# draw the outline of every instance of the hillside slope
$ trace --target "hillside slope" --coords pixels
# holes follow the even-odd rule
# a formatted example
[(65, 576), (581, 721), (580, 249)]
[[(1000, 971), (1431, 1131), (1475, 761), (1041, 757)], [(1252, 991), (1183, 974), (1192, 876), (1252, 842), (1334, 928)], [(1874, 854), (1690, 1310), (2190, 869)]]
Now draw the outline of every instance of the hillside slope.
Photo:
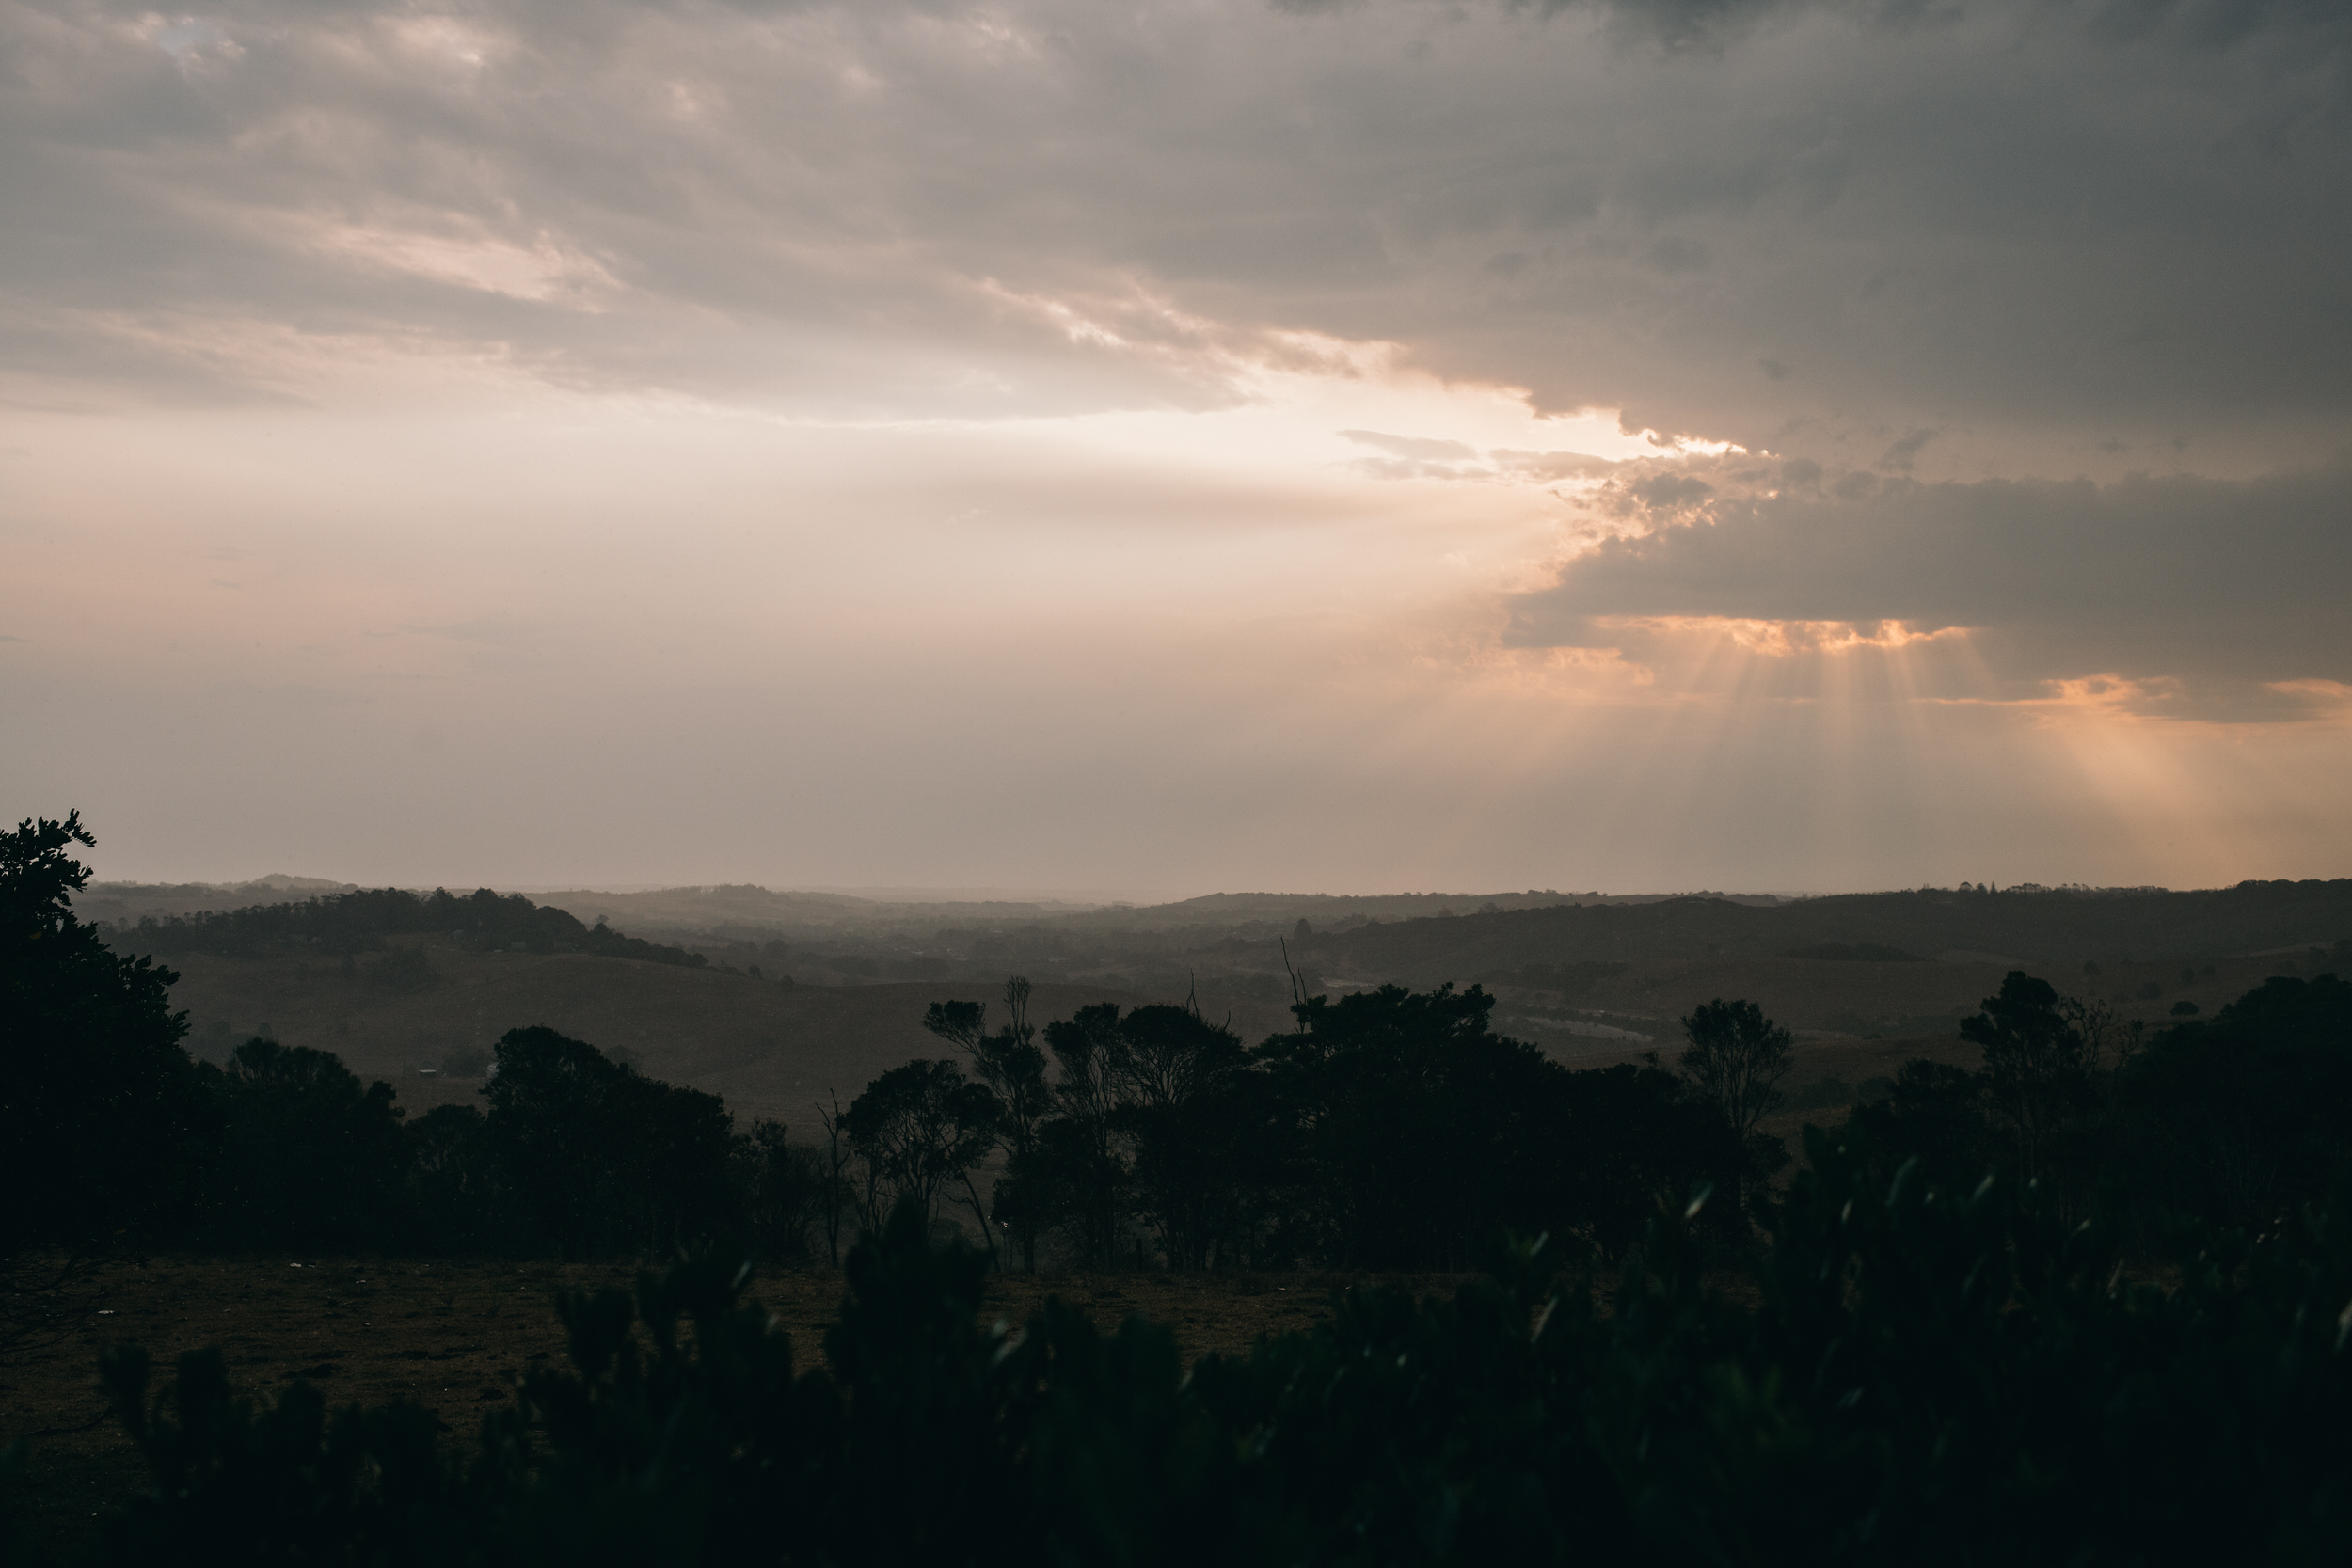
[(2352, 880), (2248, 883), (2223, 890), (2103, 895), (1931, 892), (1837, 895), (1767, 907), (1698, 897), (1631, 906), (1564, 906), (1399, 922), (1315, 938), (1308, 950), (1325, 968), (1427, 984), (1534, 965), (1708, 958), (1770, 958), (1821, 944), (1868, 943), (1899, 948), (1926, 958), (1947, 955), (1987, 961), (2077, 965), (2083, 961), (2208, 961), (2231, 956), (2331, 945), (2352, 935)]
[[(435, 981), (426, 989), (395, 990), (373, 983), (364, 964), (347, 974), (334, 964), (194, 955), (175, 961), (182, 974), (173, 1001), (191, 1014), (190, 1049), (216, 1056), (264, 1025), (281, 1042), (332, 1051), (362, 1077), (392, 1081), (411, 1112), (437, 1103), (472, 1101), (482, 1083), (418, 1076), (454, 1051), (485, 1049), (509, 1028), (542, 1023), (612, 1052), (626, 1048), (651, 1075), (723, 1095), (739, 1117), (761, 1116), (813, 1129), (812, 1101), (834, 1088), (845, 1103), (879, 1073), (915, 1057), (952, 1053), (919, 1025), (928, 1003), (954, 998), (994, 1001), (996, 987), (952, 981), (791, 988), (742, 974), (577, 955), (462, 951), (442, 939), (401, 942), (423, 955)], [(1041, 1024), (1092, 1002), (1114, 1001), (1129, 1006), (1183, 999), (1041, 984), (1032, 1002), (1032, 1020)], [(1202, 1007), (1253, 1041), (1289, 1023), (1287, 1012), (1266, 1004), (1203, 996)]]

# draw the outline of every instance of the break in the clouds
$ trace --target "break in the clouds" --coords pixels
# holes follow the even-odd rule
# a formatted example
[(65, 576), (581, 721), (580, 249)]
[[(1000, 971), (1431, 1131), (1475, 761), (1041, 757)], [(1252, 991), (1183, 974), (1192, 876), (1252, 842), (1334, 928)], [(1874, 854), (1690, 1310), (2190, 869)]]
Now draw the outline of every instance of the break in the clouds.
[[(740, 794), (730, 842), (767, 846), (761, 863), (704, 863), (707, 874), (1097, 885), (1145, 837), (1141, 883), (1437, 880), (1454, 863), (1542, 883), (1814, 879), (1834, 838), (1867, 813), (1784, 832), (1828, 759), (1863, 754), (1888, 801), (1994, 758), (1949, 820), (1997, 802), (2027, 847), (2106, 846), (2095, 863), (1969, 869), (1976, 876), (2143, 879), (2185, 838), (2285, 868), (2301, 842), (2352, 852), (2311, 814), (2340, 775), (2352, 659), (2336, 600), (2352, 503), (2352, 12), (2331, 0), (224, 0), (187, 11), (110, 0), (0, 0), (0, 588), (15, 810), (56, 809), (87, 777), (137, 806), (135, 744), (184, 723), (171, 783), (218, 822), (255, 758), (308, 757), (254, 839), (310, 811), (321, 844), (365, 843), (383, 859), (311, 870), (469, 876), (417, 848), (531, 755), (602, 758), (607, 816)], [(1889, 807), (1847, 878), (1902, 878), (1920, 823)], [(761, 819), (749, 767), (787, 776), (824, 827)], [(586, 825), (516, 862), (516, 875), (674, 873), (563, 857)], [(1071, 800), (1152, 802), (1148, 833), (1106, 816), (1085, 860)], [(1787, 791), (1714, 800), (1662, 783), (1787, 771)], [(334, 792), (405, 788), (338, 840)], [(556, 818), (519, 807), (501, 820), (516, 845)], [(2121, 823), (2102, 841), (2076, 815), (2095, 795)], [(1711, 813), (1725, 836), (1696, 843), (1674, 811)]]
[(2151, 713), (2293, 716), (2352, 692), (2352, 618), (2345, 614), (2345, 585), (2352, 582), (2352, 469), (2238, 480), (2136, 476), (2101, 485), (2083, 479), (1923, 483), (1857, 470), (1830, 480), (1810, 461), (1763, 462), (1742, 455), (1715, 460), (1698, 471), (1629, 465), (1585, 502), (1606, 530), (1563, 570), (1557, 585), (1514, 596), (1509, 641), (1518, 645), (1634, 649), (1660, 657), (1680, 624), (1733, 622), (1808, 628), (1805, 635), (1876, 643), (1962, 630), (1997, 685), (1961, 695), (2048, 696), (2068, 682), (2097, 682)]

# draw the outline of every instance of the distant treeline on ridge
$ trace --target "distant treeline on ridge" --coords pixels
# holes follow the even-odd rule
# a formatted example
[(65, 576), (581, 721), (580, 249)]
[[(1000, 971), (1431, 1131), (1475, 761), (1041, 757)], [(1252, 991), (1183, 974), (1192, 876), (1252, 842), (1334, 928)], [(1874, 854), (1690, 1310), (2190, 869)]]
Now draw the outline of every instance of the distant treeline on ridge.
[(379, 950), (390, 935), (448, 934), (462, 947), (519, 949), (538, 953), (572, 952), (699, 968), (707, 962), (702, 954), (620, 934), (600, 921), (591, 927), (562, 909), (535, 904), (520, 894), (501, 895), (486, 888), (462, 897), (440, 888), (426, 895), (392, 887), (331, 895), (298, 902), (260, 904), (227, 911), (142, 918), (134, 930), (119, 933), (145, 950), (168, 955), (201, 953), (247, 958), (292, 950), (332, 956)]

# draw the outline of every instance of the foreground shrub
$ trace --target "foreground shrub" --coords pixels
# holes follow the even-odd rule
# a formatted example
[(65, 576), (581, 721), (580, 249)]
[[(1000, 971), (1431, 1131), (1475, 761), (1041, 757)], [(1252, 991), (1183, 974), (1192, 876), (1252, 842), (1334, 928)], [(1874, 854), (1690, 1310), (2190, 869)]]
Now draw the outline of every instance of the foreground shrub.
[(693, 1261), (625, 1292), (564, 1298), (573, 1370), (535, 1371), (462, 1456), (437, 1450), (418, 1411), (325, 1412), (307, 1389), (262, 1409), (228, 1399), (215, 1358), (183, 1357), (175, 1383), (151, 1402), (136, 1351), (107, 1364), (117, 1409), (150, 1464), (153, 1486), (118, 1530), (117, 1561), (995, 1564), (1661, 1562), (1841, 1563), (2344, 1560), (2352, 1528), (2352, 1229), (2331, 1212), (2302, 1212), (2260, 1240), (2217, 1240), (2175, 1290), (2123, 1284), (2105, 1223), (2063, 1227), (2032, 1192), (1933, 1190), (1908, 1165), (1888, 1184), (1817, 1134), (1749, 1307), (1703, 1289), (1690, 1231), (1700, 1209), (1661, 1214), (1613, 1302), (1552, 1285), (1542, 1243), (1510, 1248), (1487, 1278), (1441, 1302), (1369, 1290), (1336, 1296), (1330, 1323), (1185, 1371), (1167, 1331), (1135, 1320), (1108, 1337), (1057, 1302), (1017, 1332), (979, 1325), (981, 1259), (930, 1249), (912, 1206), (852, 1252), (843, 1320), (826, 1338), (828, 1368), (793, 1377), (788, 1345), (723, 1265)]

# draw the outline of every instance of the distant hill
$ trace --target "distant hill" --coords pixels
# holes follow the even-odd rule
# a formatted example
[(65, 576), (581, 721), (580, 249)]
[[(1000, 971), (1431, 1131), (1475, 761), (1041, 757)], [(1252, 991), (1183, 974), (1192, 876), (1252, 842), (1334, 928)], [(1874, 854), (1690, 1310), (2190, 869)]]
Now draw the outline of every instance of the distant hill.
[[(919, 931), (946, 927), (998, 928), (1037, 923), (1074, 931), (1171, 931), (1290, 927), (1302, 917), (1318, 927), (1579, 904), (1617, 906), (1647, 904), (1685, 895), (1565, 893), (1555, 890), (1371, 895), (1218, 893), (1162, 904), (1093, 904), (1040, 898), (890, 898), (823, 892), (781, 891), (741, 884), (624, 892), (561, 890), (533, 895), (539, 902), (564, 909), (585, 922), (602, 918), (633, 930), (762, 939), (821, 930)], [(1701, 895), (1768, 908), (1787, 901), (1777, 895), (1706, 894)]]
[(122, 945), (168, 958), (198, 952), (255, 958), (281, 952), (303, 958), (344, 957), (382, 951), (393, 937), (436, 934), (467, 948), (573, 953), (697, 967), (708, 962), (704, 955), (621, 934), (601, 922), (590, 927), (562, 909), (534, 904), (525, 895), (481, 889), (464, 898), (437, 889), (428, 895), (390, 888), (342, 892), (294, 901), (254, 904), (229, 911), (140, 917), (135, 927), (115, 929)]
[[(952, 1049), (920, 1027), (928, 1003), (954, 999), (986, 1001), (995, 1023), (1002, 980), (791, 988), (739, 973), (585, 956), (468, 948), (445, 937), (399, 939), (398, 986), (378, 983), (364, 961), (349, 971), (282, 950), (252, 958), (197, 952), (172, 960), (183, 975), (172, 1000), (191, 1015), (190, 1049), (217, 1057), (261, 1028), (283, 1042), (332, 1051), (363, 1078), (391, 1081), (412, 1116), (441, 1102), (477, 1103), (482, 1079), (419, 1077), (455, 1054), (485, 1051), (508, 1028), (544, 1023), (612, 1052), (628, 1052), (644, 1072), (723, 1095), (739, 1117), (771, 1117), (813, 1134), (812, 1101), (836, 1089), (845, 1104), (875, 1076), (912, 1058), (952, 1055)], [(1094, 1002), (1182, 1002), (1184, 995), (1042, 984), (1032, 999), (1032, 1020), (1041, 1023)], [(1202, 1007), (1253, 1042), (1291, 1022), (1282, 1007), (1204, 994)]]
[(2230, 889), (2109, 895), (1931, 891), (1837, 895), (1762, 906), (1712, 898), (1679, 898), (1635, 906), (1565, 906), (1368, 926), (1313, 940), (1309, 953), (1325, 971), (1431, 983), (1544, 965), (1677, 958), (1776, 957), (1809, 948), (1880, 949), (1927, 957), (2047, 964), (2095, 961), (2209, 960), (2222, 957), (2332, 946), (2352, 935), (2352, 880), (2246, 882)]
[[(1289, 1024), (1279, 936), (1311, 992), (1385, 983), (1485, 985), (1499, 997), (1495, 1025), (1579, 1065), (1679, 1048), (1678, 1018), (1710, 996), (1747, 997), (1806, 1035), (1802, 1072), (1859, 1083), (1922, 1051), (1971, 1059), (1955, 1028), (2016, 964), (2155, 1026), (2190, 1003), (2209, 1013), (2270, 974), (2352, 964), (2352, 881), (2254, 884), (2205, 893), (2118, 895), (1903, 893), (1759, 904), (1697, 898), (1433, 914), (1333, 929), (1362, 911), (1285, 895), (1220, 895), (1190, 925), (1159, 909), (1152, 926), (1096, 930), (1052, 920), (942, 932), (896, 949), (838, 937), (665, 950), (654, 963), (631, 938), (590, 936), (576, 915), (508, 895), (451, 901), (378, 894), (259, 906), (238, 918), (151, 923), (118, 944), (143, 951), (147, 935), (183, 974), (174, 1002), (191, 1012), (191, 1048), (216, 1060), (254, 1030), (335, 1052), (364, 1076), (392, 1080), (411, 1111), (477, 1097), (481, 1081), (421, 1076), (523, 1024), (545, 1023), (635, 1057), (655, 1075), (723, 1093), (736, 1111), (811, 1126), (810, 1100), (831, 1088), (850, 1097), (883, 1069), (945, 1049), (919, 1027), (926, 1004), (946, 999), (995, 1000), (1006, 974), (1031, 975), (1041, 1022), (1091, 1002), (1178, 1002), (1196, 987), (1203, 1007), (1253, 1043)], [(406, 924), (372, 944), (345, 941), (371, 913)], [(493, 914), (513, 925), (490, 939)]]
[(140, 917), (161, 917), (298, 901), (327, 895), (358, 891), (357, 884), (276, 873), (241, 883), (182, 883), (95, 882), (74, 898), (75, 912), (85, 920), (134, 926)]
[(562, 909), (586, 923), (601, 919), (633, 930), (756, 939), (850, 928), (934, 927), (943, 924), (1035, 921), (1072, 913), (1085, 906), (1023, 902), (896, 903), (836, 893), (771, 890), (748, 883), (615, 893), (592, 890), (556, 890), (533, 895), (538, 903)]

